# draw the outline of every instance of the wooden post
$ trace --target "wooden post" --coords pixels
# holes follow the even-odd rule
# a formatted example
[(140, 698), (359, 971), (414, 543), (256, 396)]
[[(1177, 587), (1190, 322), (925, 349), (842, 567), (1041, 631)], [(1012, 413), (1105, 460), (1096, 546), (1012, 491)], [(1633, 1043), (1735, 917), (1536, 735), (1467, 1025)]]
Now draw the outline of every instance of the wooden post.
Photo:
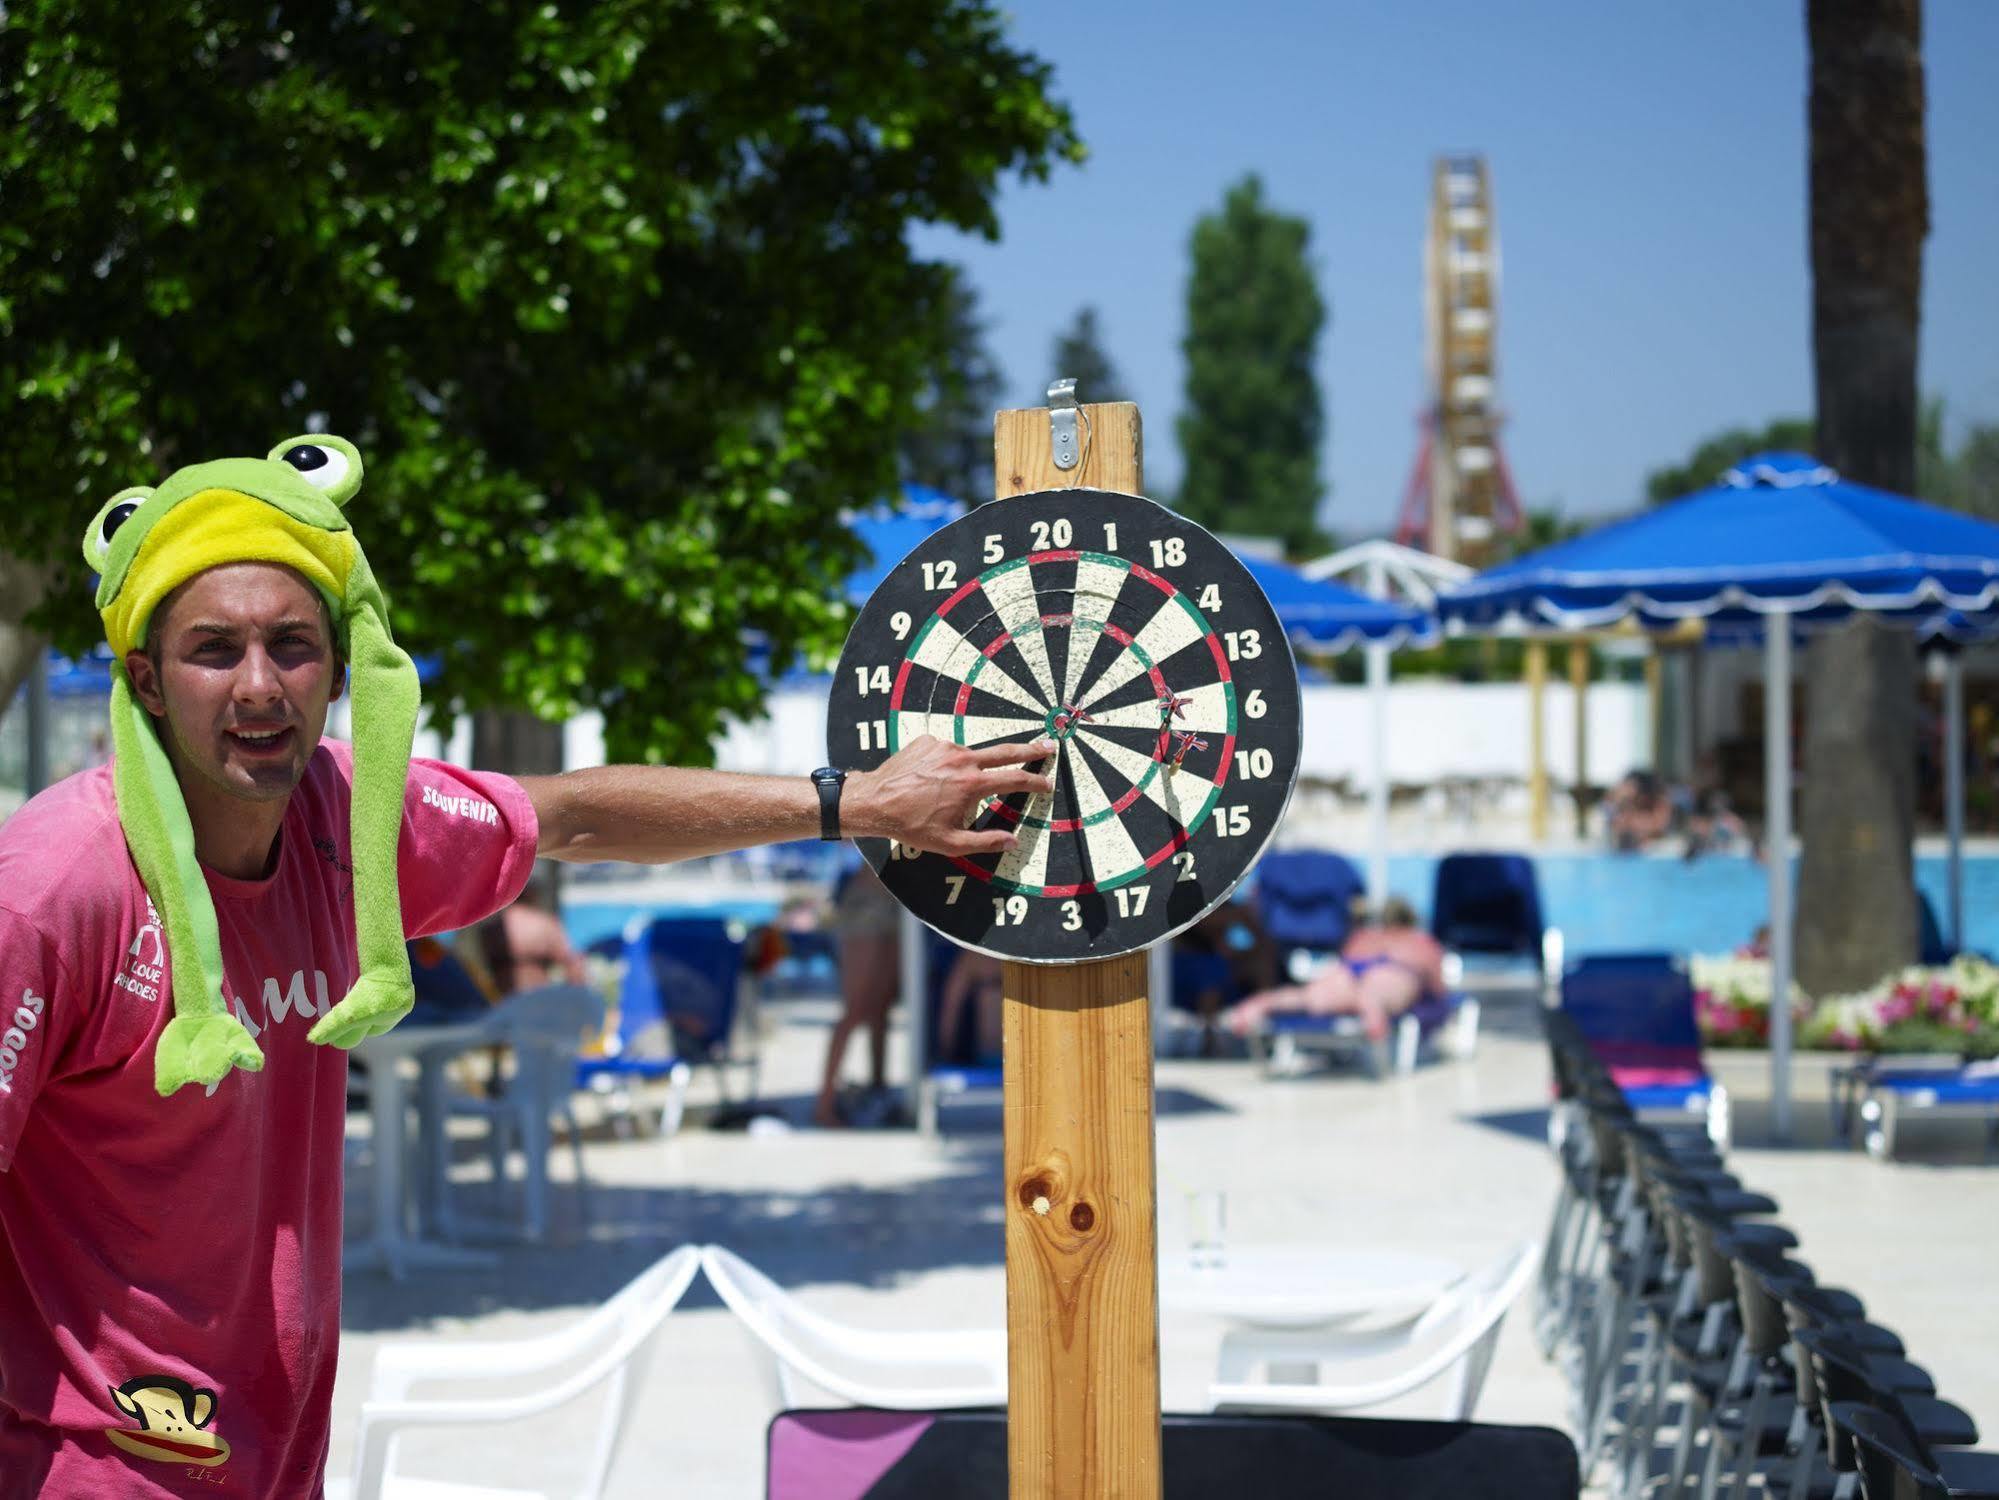
[[(1046, 966), (1004, 963), (1004, 1163), (1009, 1365), (1009, 1469), (1012, 1500), (1157, 1500), (1161, 1493), (1160, 1405), (1152, 1031), (1145, 952), (1099, 962)], [(1082, 462), (1066, 472), (1054, 467), (1047, 409), (1003, 410), (995, 423), (996, 497), (1078, 485), (1135, 494), (1141, 493), (1141, 426), (1135, 403), (1082, 406)]]
[(1549, 793), (1546, 759), (1544, 704), (1547, 676), (1547, 646), (1542, 640), (1531, 640), (1525, 646), (1525, 674), (1528, 687), (1530, 836), (1537, 845), (1546, 840), (1548, 831)]
[(1577, 638), (1570, 643), (1569, 664), (1574, 716), (1574, 777), (1572, 785), (1575, 836), (1579, 841), (1587, 838), (1588, 790), (1588, 697), (1592, 650), (1587, 639)]

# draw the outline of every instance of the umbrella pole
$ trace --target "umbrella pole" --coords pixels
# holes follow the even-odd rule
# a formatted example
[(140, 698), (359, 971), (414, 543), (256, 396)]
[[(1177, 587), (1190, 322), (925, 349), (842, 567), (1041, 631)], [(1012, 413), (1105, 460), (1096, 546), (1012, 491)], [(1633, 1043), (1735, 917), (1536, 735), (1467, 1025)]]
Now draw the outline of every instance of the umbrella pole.
[[(1370, 909), (1378, 914), (1388, 896), (1389, 787), (1386, 747), (1390, 673), (1389, 646), (1373, 642), (1366, 647), (1366, 671), (1370, 697), (1371, 729), (1369, 800), (1370, 847), (1368, 870), (1368, 896)], [(1378, 600), (1390, 599), (1386, 565), (1377, 557), (1367, 565), (1367, 594)]]
[(1790, 992), (1793, 968), (1793, 931), (1790, 888), (1791, 796), (1790, 720), (1791, 634), (1788, 616), (1773, 614), (1765, 616), (1766, 668), (1765, 712), (1766, 788), (1765, 852), (1768, 886), (1771, 974), (1770, 1044), (1772, 1133), (1779, 1142), (1790, 1138), (1790, 1067), (1791, 1033)]
[(1587, 761), (1589, 741), (1588, 707), (1591, 649), (1587, 641), (1580, 638), (1570, 643), (1569, 666), (1573, 706), (1574, 769), (1572, 787), (1574, 830), (1577, 841), (1582, 842), (1587, 836), (1589, 785)]
[(1962, 654), (1952, 651), (1946, 656), (1944, 686), (1945, 710), (1945, 793), (1948, 840), (1948, 895), (1950, 943), (1953, 949), (1962, 952), (1965, 946), (1962, 849), (1965, 808), (1964, 758), (1965, 736)]
[(1366, 663), (1371, 715), (1370, 778), (1368, 792), (1370, 835), (1368, 890), (1370, 907), (1378, 913), (1388, 894), (1389, 788), (1386, 749), (1386, 737), (1389, 685), (1389, 648), (1379, 643), (1366, 646)]
[(1545, 750), (1544, 703), (1547, 673), (1547, 647), (1542, 640), (1530, 640), (1525, 647), (1525, 671), (1528, 687), (1530, 836), (1536, 847), (1544, 842), (1548, 835), (1549, 797)]

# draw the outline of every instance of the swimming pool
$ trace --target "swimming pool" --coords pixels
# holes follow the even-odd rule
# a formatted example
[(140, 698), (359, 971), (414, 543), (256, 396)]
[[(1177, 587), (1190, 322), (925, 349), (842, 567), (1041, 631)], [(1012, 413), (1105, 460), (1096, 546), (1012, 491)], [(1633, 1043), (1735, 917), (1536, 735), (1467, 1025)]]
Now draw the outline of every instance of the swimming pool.
[(734, 919), (750, 927), (773, 920), (780, 908), (776, 900), (747, 897), (698, 903), (678, 901), (654, 903), (610, 902), (568, 899), (563, 902), (563, 920), (571, 942), (581, 949), (606, 937), (620, 935), (633, 917), (642, 915)]
[[(1562, 930), (1567, 953), (1649, 950), (1688, 953), (1724, 953), (1746, 944), (1767, 917), (1767, 885), (1763, 865), (1740, 856), (1710, 855), (1694, 861), (1598, 853), (1541, 856), (1535, 860), (1546, 921)], [(1999, 944), (1999, 857), (1966, 858), (1963, 883), (1968, 947), (1988, 952)], [(1405, 856), (1389, 858), (1390, 889), (1406, 896), (1427, 921), (1437, 860), (1433, 857)], [(1946, 861), (1940, 857), (1917, 859), (1917, 883), (1929, 896), (1941, 920), (1947, 921)]]
[[(1546, 855), (1535, 860), (1546, 920), (1563, 931), (1567, 953), (1649, 950), (1697, 953), (1726, 953), (1748, 942), (1767, 914), (1763, 866), (1740, 856), (1712, 855), (1693, 861), (1596, 853)], [(735, 917), (751, 924), (769, 920), (778, 910), (773, 900), (723, 899), (697, 906), (580, 902), (565, 903), (564, 919), (572, 940), (580, 945), (620, 932), (632, 916), (646, 912)], [(1999, 856), (1966, 857), (1964, 881), (1968, 947), (1986, 952), (1999, 951)], [(1428, 920), (1437, 857), (1408, 855), (1389, 858), (1389, 889), (1406, 897)], [(1947, 920), (1944, 858), (1918, 858), (1917, 883), (1928, 893), (1941, 919)]]

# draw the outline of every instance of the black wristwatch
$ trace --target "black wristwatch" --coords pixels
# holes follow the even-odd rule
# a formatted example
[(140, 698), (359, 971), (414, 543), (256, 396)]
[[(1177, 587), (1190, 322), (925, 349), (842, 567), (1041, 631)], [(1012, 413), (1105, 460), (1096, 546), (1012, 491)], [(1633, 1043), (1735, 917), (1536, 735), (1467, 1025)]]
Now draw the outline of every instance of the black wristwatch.
[(821, 841), (839, 841), (842, 837), (839, 816), (841, 790), (848, 773), (844, 770), (828, 766), (819, 768), (809, 775), (818, 793), (821, 813), (820, 835)]

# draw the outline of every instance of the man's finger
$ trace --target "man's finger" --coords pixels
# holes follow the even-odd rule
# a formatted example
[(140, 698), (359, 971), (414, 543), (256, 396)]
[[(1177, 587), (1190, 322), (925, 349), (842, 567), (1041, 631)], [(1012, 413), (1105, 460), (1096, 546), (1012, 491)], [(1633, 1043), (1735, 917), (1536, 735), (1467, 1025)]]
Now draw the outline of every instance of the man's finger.
[(1054, 790), (1054, 780), (1050, 776), (1017, 769), (999, 771), (979, 779), (983, 796), (1001, 796), (1013, 793), (1048, 794)]
[(982, 832), (968, 832), (953, 840), (951, 846), (945, 853), (956, 855), (970, 855), (986, 853), (1003, 853), (1017, 846), (1018, 837), (1010, 831), (1002, 829)]
[(1029, 741), (1008, 742), (981, 747), (970, 752), (976, 764), (985, 767), (992, 767), (1021, 764), (1046, 757), (1056, 750), (1055, 742), (1047, 739), (1037, 739)]

